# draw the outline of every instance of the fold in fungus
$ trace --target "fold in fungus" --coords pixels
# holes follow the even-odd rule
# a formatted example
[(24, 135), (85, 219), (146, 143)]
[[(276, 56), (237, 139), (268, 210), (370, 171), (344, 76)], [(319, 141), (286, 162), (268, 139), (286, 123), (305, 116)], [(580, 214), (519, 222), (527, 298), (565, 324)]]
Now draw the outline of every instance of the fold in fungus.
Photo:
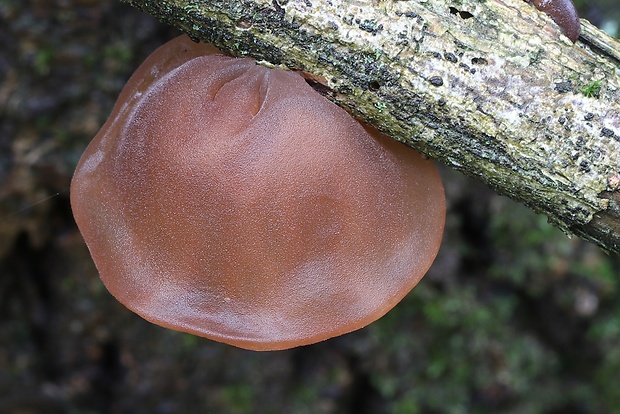
[(78, 165), (70, 188), (73, 213), (106, 288), (125, 306), (153, 323), (252, 350), (275, 350), (313, 343), (358, 329), (381, 317), (407, 294), (428, 270), (438, 251), (445, 219), (445, 203), (442, 183), (433, 163), (401, 144), (364, 127), (343, 110), (318, 94), (296, 73), (260, 67), (251, 59), (236, 59), (218, 54), (215, 49), (182, 36), (157, 49), (138, 69), (123, 90), (109, 119), (88, 147)]

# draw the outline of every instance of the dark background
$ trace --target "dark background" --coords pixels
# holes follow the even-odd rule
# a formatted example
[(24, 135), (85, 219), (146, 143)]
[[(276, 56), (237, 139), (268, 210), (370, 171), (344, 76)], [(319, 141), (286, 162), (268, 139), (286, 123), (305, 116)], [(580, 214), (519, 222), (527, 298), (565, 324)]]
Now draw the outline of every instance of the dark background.
[[(418, 287), (388, 315), (363, 330), (318, 344), (287, 351), (260, 353), (247, 351), (151, 325), (127, 310), (106, 293), (71, 216), (68, 188), (71, 174), (85, 146), (102, 125), (127, 77), (153, 49), (179, 33), (118, 1), (73, 0), (0, 1), (0, 413), (338, 413), (620, 413), (620, 258), (608, 256), (592, 245), (567, 237), (529, 210), (448, 169), (442, 168), (448, 200), (447, 228), (437, 261)], [(618, 0), (608, 0), (606, 5), (591, 2), (582, 15), (613, 31)]]

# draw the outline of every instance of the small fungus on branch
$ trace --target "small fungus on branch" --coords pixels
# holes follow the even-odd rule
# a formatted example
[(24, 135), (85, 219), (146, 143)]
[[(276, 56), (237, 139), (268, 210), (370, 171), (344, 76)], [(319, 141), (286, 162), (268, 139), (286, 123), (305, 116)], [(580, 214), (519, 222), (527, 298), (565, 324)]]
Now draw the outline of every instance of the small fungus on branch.
[(529, 0), (536, 8), (551, 17), (554, 22), (559, 26), (563, 34), (569, 38), (575, 44), (581, 33), (581, 25), (578, 14), (572, 0)]

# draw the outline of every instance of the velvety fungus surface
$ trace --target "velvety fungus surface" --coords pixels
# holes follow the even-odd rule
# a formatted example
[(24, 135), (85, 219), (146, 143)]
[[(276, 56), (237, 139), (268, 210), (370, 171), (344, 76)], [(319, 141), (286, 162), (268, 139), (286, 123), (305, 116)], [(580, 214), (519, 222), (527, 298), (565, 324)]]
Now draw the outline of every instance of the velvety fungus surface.
[(445, 219), (445, 203), (442, 183), (433, 163), (401, 144), (361, 125), (350, 115), (314, 91), (299, 74), (257, 65), (253, 60), (224, 57), (214, 49), (181, 36), (158, 49), (139, 68), (122, 91), (113, 113), (81, 157), (70, 189), (73, 213), (106, 288), (123, 304), (152, 323), (249, 349), (275, 350), (313, 343), (360, 328), (381, 317), (404, 297), (424, 275), (437, 255)]

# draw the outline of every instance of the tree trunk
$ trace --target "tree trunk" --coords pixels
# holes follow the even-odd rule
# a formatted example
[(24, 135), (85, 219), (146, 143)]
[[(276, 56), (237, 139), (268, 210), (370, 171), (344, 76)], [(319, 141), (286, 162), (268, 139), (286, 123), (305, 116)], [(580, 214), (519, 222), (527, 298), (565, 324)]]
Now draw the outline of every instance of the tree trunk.
[(377, 128), (423, 153), (485, 183), (498, 191), (548, 216), (552, 224), (596, 243), (609, 252), (620, 253), (620, 43), (582, 20), (582, 37), (573, 45), (551, 19), (522, 0), (458, 1), (434, 0), (232, 0), (210, 1), (182, 0), (126, 0), (132, 4), (189, 33), (193, 38), (207, 41), (235, 56), (251, 56), (265, 64), (303, 71), (327, 97)]

